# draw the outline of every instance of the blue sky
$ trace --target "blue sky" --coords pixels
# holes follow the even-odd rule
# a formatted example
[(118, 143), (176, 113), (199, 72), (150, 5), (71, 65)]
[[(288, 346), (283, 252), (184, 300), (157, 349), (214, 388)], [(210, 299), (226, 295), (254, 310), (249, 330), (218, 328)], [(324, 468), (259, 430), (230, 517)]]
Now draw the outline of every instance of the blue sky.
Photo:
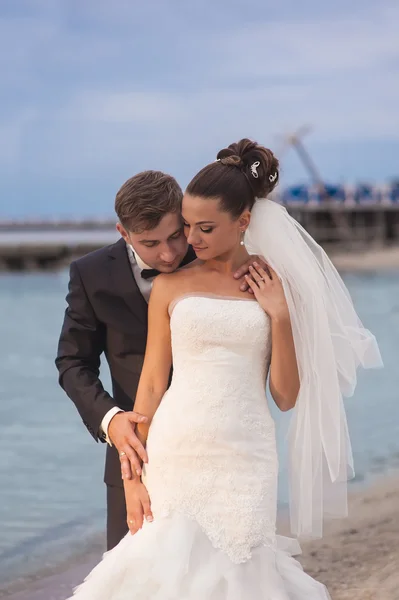
[(199, 168), (212, 161), (220, 148), (246, 135), (272, 148), (281, 157), (283, 185), (308, 179), (294, 152), (283, 149), (282, 136), (307, 123), (313, 127), (305, 142), (324, 177), (329, 181), (384, 181), (399, 174), (399, 5), (397, 0), (337, 0), (327, 3), (311, 0), (282, 0), (278, 3), (265, 0), (158, 0), (1, 0), (0, 7), (0, 216), (45, 215), (112, 215), (115, 193), (126, 178), (143, 169), (157, 168), (174, 174), (184, 187)]

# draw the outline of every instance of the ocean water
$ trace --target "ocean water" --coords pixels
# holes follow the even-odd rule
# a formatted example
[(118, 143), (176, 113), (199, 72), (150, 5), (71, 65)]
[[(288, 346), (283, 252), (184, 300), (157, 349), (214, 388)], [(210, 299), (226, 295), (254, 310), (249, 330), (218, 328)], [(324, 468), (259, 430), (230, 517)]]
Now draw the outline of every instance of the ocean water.
[[(59, 387), (54, 362), (60, 328), (62, 323), (68, 279), (67, 271), (44, 274), (0, 274), (0, 581), (23, 575), (39, 566), (53, 565), (86, 544), (105, 527), (105, 488), (103, 481), (104, 446), (94, 442), (82, 424), (74, 406)], [(358, 388), (354, 397), (345, 401), (354, 453), (357, 481), (367, 480), (373, 474), (399, 466), (399, 272), (370, 274), (348, 274), (345, 279), (362, 320), (374, 333), (379, 341), (385, 365), (385, 369), (360, 373)], [(289, 416), (273, 411), (280, 432), (284, 432)], [(102, 378), (109, 390), (109, 375), (104, 364)]]

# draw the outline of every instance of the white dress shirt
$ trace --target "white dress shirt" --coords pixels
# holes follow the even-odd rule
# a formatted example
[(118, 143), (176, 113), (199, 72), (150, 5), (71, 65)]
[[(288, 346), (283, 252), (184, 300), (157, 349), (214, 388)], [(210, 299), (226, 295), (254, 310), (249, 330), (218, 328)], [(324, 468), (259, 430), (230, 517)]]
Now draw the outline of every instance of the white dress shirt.
[[(141, 275), (142, 270), (151, 268), (143, 262), (141, 258), (135, 252), (131, 245), (127, 245), (127, 251), (133, 274), (134, 277), (140, 291), (147, 303), (148, 303), (152, 287), (153, 279), (144, 279)], [(108, 431), (109, 425), (113, 417), (118, 413), (124, 411), (118, 407), (115, 406), (107, 412), (102, 421), (100, 426), (104, 438), (109, 445), (112, 446), (111, 440), (108, 435)]]

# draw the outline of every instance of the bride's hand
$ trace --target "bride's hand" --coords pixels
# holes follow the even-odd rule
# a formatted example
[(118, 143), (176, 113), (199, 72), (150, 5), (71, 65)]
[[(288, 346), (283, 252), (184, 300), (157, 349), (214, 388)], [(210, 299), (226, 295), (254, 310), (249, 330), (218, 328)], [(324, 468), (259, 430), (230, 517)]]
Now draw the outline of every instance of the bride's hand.
[(250, 275), (245, 276), (246, 281), (252, 290), (259, 304), (272, 320), (279, 320), (289, 318), (289, 312), (282, 284), (276, 272), (269, 266), (267, 266), (268, 272), (261, 267), (258, 262), (254, 261), (252, 266), (249, 267)]
[(127, 515), (127, 523), (131, 534), (135, 534), (143, 525), (144, 519), (149, 522), (153, 522), (153, 517), (151, 509), (151, 503), (147, 489), (141, 480), (136, 479), (124, 481), (124, 485), (126, 501)]

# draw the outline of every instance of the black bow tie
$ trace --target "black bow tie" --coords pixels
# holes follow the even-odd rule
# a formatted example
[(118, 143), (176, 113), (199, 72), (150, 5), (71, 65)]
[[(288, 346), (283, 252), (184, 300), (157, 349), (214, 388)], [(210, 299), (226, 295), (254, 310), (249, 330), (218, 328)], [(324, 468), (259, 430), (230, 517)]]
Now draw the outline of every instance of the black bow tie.
[(143, 269), (141, 272), (141, 277), (146, 280), (149, 279), (153, 278), (161, 273), (159, 271), (155, 269)]
[[(180, 264), (179, 267), (181, 267), (192, 262), (196, 257), (196, 255), (191, 246), (190, 246), (184, 258)], [(153, 278), (160, 274), (160, 271), (159, 271), (155, 269), (143, 269), (141, 272), (141, 277), (146, 280), (149, 279)]]

